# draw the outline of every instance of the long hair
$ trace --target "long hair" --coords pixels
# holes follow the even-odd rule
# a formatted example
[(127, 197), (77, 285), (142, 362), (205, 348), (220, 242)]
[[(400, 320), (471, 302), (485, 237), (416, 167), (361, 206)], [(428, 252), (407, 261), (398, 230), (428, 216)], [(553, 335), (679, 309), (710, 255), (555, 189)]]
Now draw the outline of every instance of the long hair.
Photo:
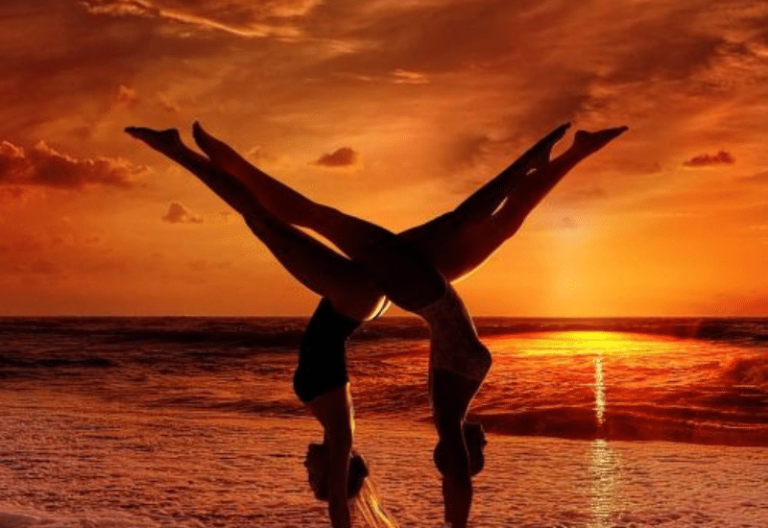
[(366, 527), (373, 528), (399, 528), (398, 524), (382, 506), (378, 493), (369, 475), (364, 481), (362, 486), (358, 494), (354, 500), (358, 514)]

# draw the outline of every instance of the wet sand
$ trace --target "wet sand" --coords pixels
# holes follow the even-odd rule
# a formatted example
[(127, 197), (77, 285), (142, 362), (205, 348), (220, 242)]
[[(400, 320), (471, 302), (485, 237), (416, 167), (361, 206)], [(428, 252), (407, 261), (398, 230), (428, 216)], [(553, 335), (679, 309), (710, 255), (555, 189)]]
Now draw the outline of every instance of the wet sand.
[[(4, 405), (0, 416), (0, 528), (252, 527), (328, 527), (325, 505), (312, 499), (302, 462), (308, 441), (320, 439), (320, 429), (310, 418), (238, 417), (208, 413), (138, 413), (119, 406), (95, 408), (76, 398), (59, 398), (55, 409), (46, 413), (24, 412), (51, 395), (31, 392), (2, 392)], [(489, 435), (486, 470), (476, 480), (476, 498), (472, 514), (472, 527), (579, 527), (588, 528), (664, 526), (669, 527), (764, 528), (768, 515), (765, 477), (768, 473), (768, 450), (655, 442), (609, 442)], [(437, 527), (441, 525), (441, 501), (438, 476), (430, 460), (435, 435), (430, 425), (406, 419), (358, 416), (357, 445), (369, 462), (384, 503), (403, 527)]]

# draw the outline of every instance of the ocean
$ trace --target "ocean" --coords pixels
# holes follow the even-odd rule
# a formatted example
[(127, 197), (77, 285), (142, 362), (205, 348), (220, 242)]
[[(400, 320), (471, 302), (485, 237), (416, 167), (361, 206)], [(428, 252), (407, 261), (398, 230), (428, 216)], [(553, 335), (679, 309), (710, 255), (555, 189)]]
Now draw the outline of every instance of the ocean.
[[(97, 318), (0, 318), (0, 528), (328, 526), (325, 506), (312, 498), (302, 464), (308, 441), (320, 441), (321, 431), (292, 393), (291, 379), (305, 318)], [(494, 356), (493, 367), (469, 414), (484, 425), (489, 437), (486, 469), (477, 479), (472, 526), (504, 526), (594, 528), (646, 526), (764, 528), (768, 525), (768, 319), (718, 318), (553, 319), (476, 318), (477, 329)], [(348, 358), (357, 427), (356, 444), (370, 464), (384, 504), (403, 526), (441, 526), (439, 478), (430, 461), (434, 438), (426, 390), (428, 331), (417, 319), (387, 317), (361, 328), (349, 342)]]

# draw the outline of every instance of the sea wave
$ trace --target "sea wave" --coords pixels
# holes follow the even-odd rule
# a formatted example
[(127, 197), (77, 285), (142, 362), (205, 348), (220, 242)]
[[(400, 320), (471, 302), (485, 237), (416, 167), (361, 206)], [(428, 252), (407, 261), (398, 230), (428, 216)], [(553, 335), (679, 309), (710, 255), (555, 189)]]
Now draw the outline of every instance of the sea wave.
[(730, 384), (739, 385), (755, 385), (763, 387), (768, 391), (768, 357), (764, 356), (752, 356), (750, 357), (739, 357), (732, 360), (726, 365), (722, 375), (722, 379)]
[[(75, 317), (46, 317), (42, 318), (0, 317), (0, 333), (7, 347), (18, 341), (34, 343), (63, 340), (95, 344), (160, 344), (190, 346), (249, 347), (256, 348), (287, 347), (296, 348), (299, 344), (308, 318), (294, 317)], [(632, 333), (699, 339), (710, 341), (731, 341), (743, 344), (764, 345), (768, 342), (768, 318), (522, 318), (476, 317), (475, 323), (480, 335), (486, 337), (538, 332), (593, 331)], [(387, 317), (364, 325), (353, 335), (352, 340), (362, 342), (391, 339), (426, 339), (430, 336), (426, 325), (420, 320), (410, 317)]]
[(616, 441), (658, 441), (753, 447), (768, 447), (768, 419), (764, 415), (761, 420), (754, 419), (748, 423), (729, 417), (724, 413), (706, 411), (697, 416), (695, 412), (688, 411), (681, 413), (679, 409), (656, 408), (654, 413), (636, 412), (625, 409), (606, 410), (602, 422), (598, 421), (593, 409), (564, 407), (537, 409), (527, 409), (508, 413), (471, 415), (470, 419), (481, 423), (488, 432), (516, 436), (542, 436), (576, 440), (591, 440), (602, 439)]
[[(479, 333), (491, 337), (486, 341), (494, 352), (494, 368), (473, 405), (474, 415), (491, 432), (510, 435), (547, 436), (576, 439), (650, 440), (737, 445), (768, 445), (768, 319), (530, 319), (478, 318)], [(44, 390), (52, 394), (79, 393), (133, 408), (241, 415), (303, 416), (290, 384), (305, 318), (180, 318), (0, 318), (0, 377), (3, 390)], [(393, 414), (427, 420), (430, 415), (427, 393), (428, 332), (424, 324), (412, 318), (388, 318), (363, 327), (350, 342), (348, 364), (356, 408), (360, 417)], [(613, 333), (606, 336), (582, 335), (580, 331)]]

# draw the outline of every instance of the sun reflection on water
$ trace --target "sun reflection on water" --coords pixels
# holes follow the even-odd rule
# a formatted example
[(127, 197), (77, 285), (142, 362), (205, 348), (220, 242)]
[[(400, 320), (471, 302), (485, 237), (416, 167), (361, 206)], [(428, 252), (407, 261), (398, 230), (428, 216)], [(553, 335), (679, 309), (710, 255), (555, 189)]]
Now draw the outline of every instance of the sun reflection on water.
[(664, 336), (608, 331), (583, 331), (565, 331), (520, 333), (509, 336), (484, 338), (492, 350), (494, 354), (512, 353), (519, 356), (555, 356), (560, 355), (569, 356), (592, 355), (599, 353), (606, 357), (629, 357), (642, 356), (646, 358), (650, 355), (680, 350), (683, 343), (680, 339)]
[[(598, 437), (592, 444), (590, 467), (590, 471), (592, 479), (591, 496), (591, 505), (592, 521), (588, 528), (604, 528), (611, 525), (610, 520), (611, 515), (615, 509), (615, 501), (618, 476), (618, 458), (608, 442), (602, 437), (605, 418), (606, 400), (605, 387), (605, 378), (603, 366), (603, 344), (613, 345), (614, 353), (618, 344), (625, 348), (625, 338), (620, 340), (610, 335), (584, 336), (586, 340), (597, 346), (596, 355), (593, 361), (595, 370), (594, 375), (595, 411), (598, 430)], [(609, 334), (607, 333), (595, 332), (595, 334)]]
[(610, 520), (611, 516), (616, 509), (617, 490), (619, 478), (619, 458), (606, 439), (597, 439), (592, 444), (590, 470), (592, 480), (590, 509), (592, 514), (592, 521), (587, 525), (591, 528), (605, 528), (613, 525)]
[(595, 408), (598, 427), (601, 430), (604, 423), (604, 415), (606, 406), (605, 391), (605, 383), (603, 369), (603, 361), (601, 355), (597, 355), (594, 360), (595, 370)]

